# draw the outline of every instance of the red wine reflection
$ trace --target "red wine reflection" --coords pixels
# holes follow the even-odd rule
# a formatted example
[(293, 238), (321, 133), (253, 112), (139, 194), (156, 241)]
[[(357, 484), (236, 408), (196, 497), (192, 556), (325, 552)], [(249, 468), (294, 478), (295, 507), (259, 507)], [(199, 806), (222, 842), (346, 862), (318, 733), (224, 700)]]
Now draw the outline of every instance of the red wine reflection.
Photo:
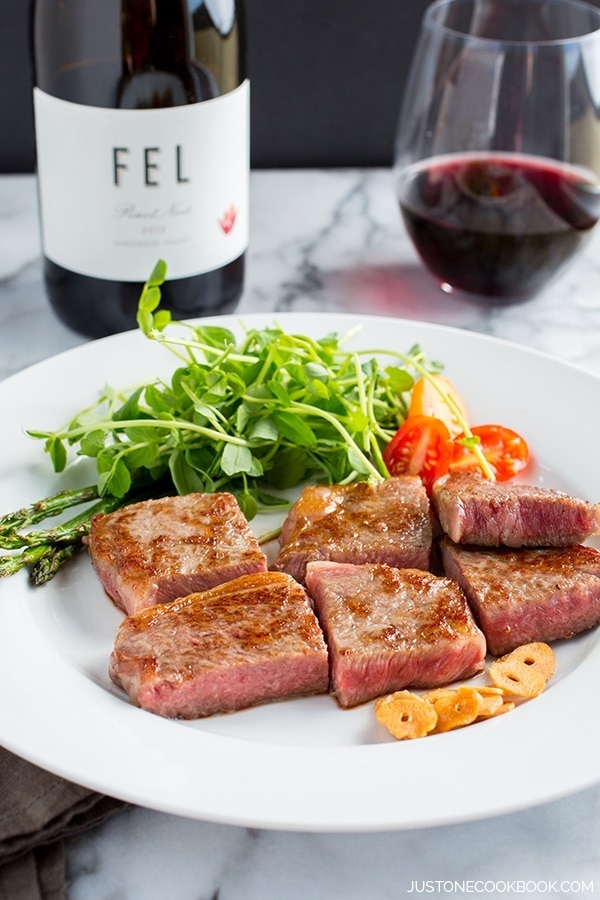
[(463, 154), (431, 158), (407, 169), (403, 174), (399, 189), (400, 207), (407, 230), (424, 263), (437, 278), (460, 290), (507, 299), (532, 296), (563, 268), (588, 238), (600, 214), (600, 185), (591, 172), (542, 158), (512, 154)]

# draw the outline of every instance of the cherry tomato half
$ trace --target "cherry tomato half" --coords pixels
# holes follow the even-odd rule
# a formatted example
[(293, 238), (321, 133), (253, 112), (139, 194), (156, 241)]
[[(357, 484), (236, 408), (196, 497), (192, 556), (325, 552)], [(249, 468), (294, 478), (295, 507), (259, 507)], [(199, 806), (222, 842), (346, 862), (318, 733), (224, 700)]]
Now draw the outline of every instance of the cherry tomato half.
[[(508, 428), (498, 425), (484, 425), (471, 428), (472, 434), (479, 437), (481, 450), (492, 468), (498, 481), (507, 481), (524, 469), (529, 459), (529, 451), (527, 443), (519, 434)], [(458, 438), (453, 441), (452, 455), (449, 466), (450, 472), (482, 472), (477, 459), (471, 449), (460, 444)]]
[(436, 479), (447, 472), (452, 452), (452, 443), (448, 429), (440, 419), (432, 416), (415, 415), (406, 419), (384, 450), (383, 458), (391, 476), (406, 474), (420, 476), (428, 492)]
[[(445, 377), (434, 372), (427, 377), (420, 377), (415, 383), (412, 389), (408, 417), (419, 415), (436, 417), (445, 423), (452, 439), (462, 433), (466, 423), (469, 424), (469, 418), (463, 401), (453, 384)], [(448, 399), (449, 403), (445, 402), (440, 392)], [(454, 406), (458, 415), (454, 411), (450, 406)], [(461, 422), (458, 416), (462, 418)]]

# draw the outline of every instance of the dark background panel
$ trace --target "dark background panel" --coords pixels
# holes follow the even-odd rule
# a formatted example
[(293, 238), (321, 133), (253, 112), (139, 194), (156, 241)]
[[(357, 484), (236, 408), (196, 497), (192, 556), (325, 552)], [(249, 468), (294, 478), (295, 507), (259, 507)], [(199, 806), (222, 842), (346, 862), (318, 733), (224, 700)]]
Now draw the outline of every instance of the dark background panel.
[(422, 15), (431, 0), (284, 0), (249, 0), (247, 5), (249, 66), (252, 83), (252, 148), (255, 165), (387, 165), (391, 160), (393, 137), (403, 85), (411, 59)]
[[(254, 168), (277, 167), (387, 165), (391, 162), (393, 139), (401, 95), (424, 11), (432, 0), (246, 0), (249, 74), (251, 79), (251, 159)], [(29, 0), (0, 0), (0, 172), (29, 172), (34, 168), (34, 151), (28, 28)], [(590, 1), (600, 7), (600, 0)]]
[(0, 172), (22, 172), (31, 171), (34, 157), (33, 146), (33, 126), (31, 92), (31, 80), (28, 47), (28, 0), (0, 0), (0, 98)]
[[(392, 144), (401, 93), (423, 12), (431, 0), (246, 0), (249, 75), (251, 79), (251, 147), (253, 167), (387, 165), (391, 160)], [(34, 151), (28, 25), (30, 0), (0, 0), (0, 172), (28, 172), (34, 169)]]

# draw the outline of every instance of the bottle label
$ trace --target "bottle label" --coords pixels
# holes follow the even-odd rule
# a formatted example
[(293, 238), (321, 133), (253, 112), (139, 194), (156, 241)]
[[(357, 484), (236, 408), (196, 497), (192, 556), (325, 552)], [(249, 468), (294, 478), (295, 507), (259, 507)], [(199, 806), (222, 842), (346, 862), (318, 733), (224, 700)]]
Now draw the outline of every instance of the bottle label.
[(78, 274), (120, 281), (146, 281), (159, 257), (167, 263), (169, 279), (197, 275), (223, 266), (240, 256), (248, 246), (249, 194), (249, 84), (247, 80), (236, 89), (214, 99), (184, 106), (154, 109), (122, 110), (91, 107), (58, 99), (35, 87), (34, 96), (39, 194), (44, 254), (52, 261)]

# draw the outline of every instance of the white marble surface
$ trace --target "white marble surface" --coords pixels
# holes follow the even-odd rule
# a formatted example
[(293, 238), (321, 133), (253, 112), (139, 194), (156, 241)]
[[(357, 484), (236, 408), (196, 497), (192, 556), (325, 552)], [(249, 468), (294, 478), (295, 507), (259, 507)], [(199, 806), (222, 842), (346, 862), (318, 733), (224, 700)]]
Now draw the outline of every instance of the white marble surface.
[[(478, 822), (420, 830), (378, 834), (300, 834), (249, 829), (189, 820), (137, 807), (68, 843), (69, 896), (75, 900), (209, 900), (343, 900), (399, 897), (409, 893), (449, 894), (590, 896), (600, 890), (600, 786), (540, 807)], [(566, 274), (540, 297), (525, 304), (507, 307), (483, 306), (445, 296), (422, 270), (401, 226), (387, 171), (351, 171), (257, 172), (252, 176), (252, 236), (246, 289), (238, 312), (282, 310), (344, 310), (424, 319), (483, 332), (546, 351), (600, 374), (600, 231)], [(56, 321), (43, 296), (34, 178), (25, 176), (0, 177), (0, 379), (52, 354), (84, 342)], [(505, 770), (489, 772), (491, 778), (510, 779), (511, 767), (519, 765), (519, 747), (507, 748)]]

